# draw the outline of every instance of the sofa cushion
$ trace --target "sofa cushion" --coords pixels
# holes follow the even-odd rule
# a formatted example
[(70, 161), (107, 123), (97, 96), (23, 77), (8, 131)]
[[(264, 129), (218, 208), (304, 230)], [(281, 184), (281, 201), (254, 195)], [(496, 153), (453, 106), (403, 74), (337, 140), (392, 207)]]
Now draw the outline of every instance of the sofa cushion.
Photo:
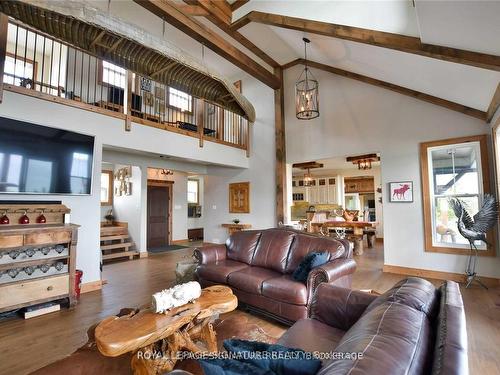
[(264, 281), (270, 279), (279, 277), (281, 274), (275, 271), (269, 269), (258, 267), (247, 267), (240, 271), (232, 272), (229, 276), (227, 281), (229, 285), (235, 288), (246, 292), (260, 295), (262, 290), (262, 285)]
[(286, 273), (293, 273), (299, 264), (306, 255), (311, 252), (322, 252), (326, 251), (330, 253), (330, 260), (336, 259), (345, 256), (346, 249), (342, 243), (332, 238), (315, 236), (306, 234), (297, 234), (289, 252), (289, 253), (285, 270)]
[(279, 277), (265, 280), (262, 286), (262, 295), (267, 297), (273, 299), (287, 303), (299, 305), (307, 305), (307, 289), (304, 283), (296, 281), (289, 275), (283, 275)]
[(332, 351), (337, 345), (345, 334), (345, 331), (335, 328), (314, 319), (302, 319), (298, 321), (283, 334), (279, 340), (278, 343), (285, 346), (303, 349), (303, 350), (311, 352), (317, 351), (327, 353)]
[(239, 231), (234, 233), (228, 238), (226, 242), (227, 252), (227, 258), (248, 264), (250, 264), (254, 255), (255, 250), (261, 236), (262, 231)]
[(365, 315), (374, 308), (387, 302), (394, 302), (403, 304), (423, 312), (432, 322), (435, 318), (439, 310), (440, 294), (439, 290), (431, 283), (425, 279), (414, 277), (410, 277), (397, 283), (390, 289), (375, 300), (368, 306), (364, 313)]
[(233, 272), (241, 270), (249, 267), (244, 263), (238, 262), (231, 260), (223, 260), (218, 262), (209, 264), (205, 264), (199, 265), (196, 272), (199, 278), (214, 282), (223, 283), (227, 283), (227, 279), (229, 275)]
[(307, 254), (299, 264), (295, 271), (293, 272), (292, 277), (295, 281), (305, 283), (311, 270), (316, 267), (318, 267), (328, 262), (330, 255), (328, 252), (312, 252)]
[(432, 360), (433, 337), (431, 323), (423, 312), (396, 302), (387, 302), (376, 307), (363, 316), (349, 329), (335, 349), (336, 352), (345, 353), (362, 353), (362, 357), (335, 359), (321, 369), (318, 375), (356, 373), (364, 374), (373, 373), (388, 375), (405, 374), (425, 374), (430, 373), (430, 367)]
[(280, 229), (270, 229), (262, 232), (260, 240), (258, 244), (251, 264), (254, 266), (262, 267), (274, 270), (283, 273), (285, 270), (286, 262), (290, 247), (296, 235), (292, 232)]

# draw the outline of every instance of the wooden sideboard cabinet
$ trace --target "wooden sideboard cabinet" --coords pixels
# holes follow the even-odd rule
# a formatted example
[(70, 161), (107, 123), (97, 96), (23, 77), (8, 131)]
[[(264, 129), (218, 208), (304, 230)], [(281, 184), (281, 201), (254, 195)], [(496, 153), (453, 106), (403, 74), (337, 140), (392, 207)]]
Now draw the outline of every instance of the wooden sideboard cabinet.
[(75, 287), (75, 267), (78, 225), (72, 224), (55, 223), (52, 224), (12, 225), (0, 226), (0, 312), (8, 311), (40, 303), (68, 298), (70, 308), (76, 304)]

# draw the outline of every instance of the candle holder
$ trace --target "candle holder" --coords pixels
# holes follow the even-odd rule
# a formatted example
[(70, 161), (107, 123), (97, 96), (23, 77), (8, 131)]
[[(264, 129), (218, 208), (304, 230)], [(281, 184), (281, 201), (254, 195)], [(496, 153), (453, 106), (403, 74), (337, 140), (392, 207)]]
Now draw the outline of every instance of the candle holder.
[(27, 215), (27, 210), (24, 210), (24, 212), (22, 216), (21, 216), (19, 220), (19, 224), (25, 225), (30, 223), (29, 217)]

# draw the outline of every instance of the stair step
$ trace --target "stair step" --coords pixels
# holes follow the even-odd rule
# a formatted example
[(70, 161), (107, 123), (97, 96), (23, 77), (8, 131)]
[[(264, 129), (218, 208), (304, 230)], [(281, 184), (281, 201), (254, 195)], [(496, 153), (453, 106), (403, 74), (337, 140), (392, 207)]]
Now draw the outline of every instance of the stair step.
[(102, 258), (104, 260), (112, 259), (122, 257), (132, 257), (140, 254), (136, 251), (127, 251), (123, 252), (119, 252), (103, 255)]
[(100, 237), (100, 241), (107, 241), (123, 239), (128, 239), (130, 236), (128, 234), (124, 234), (122, 235), (118, 235), (102, 236)]
[(126, 242), (128, 243), (120, 243), (105, 245), (101, 245), (101, 250), (106, 250), (124, 248), (128, 248), (132, 246), (134, 244), (130, 242)]

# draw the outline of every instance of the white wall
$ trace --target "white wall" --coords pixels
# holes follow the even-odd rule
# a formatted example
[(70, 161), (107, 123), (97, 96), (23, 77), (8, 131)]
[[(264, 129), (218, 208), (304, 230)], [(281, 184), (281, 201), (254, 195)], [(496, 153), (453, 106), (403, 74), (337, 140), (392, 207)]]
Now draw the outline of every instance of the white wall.
[[(419, 143), (434, 140), (489, 133), (489, 128), (483, 121), (377, 87), (313, 69), (320, 84), (320, 118), (306, 122), (295, 120), (294, 105), (294, 82), (302, 67), (295, 67), (285, 72), (285, 96), (287, 151), (287, 162), (292, 163), (356, 154), (380, 152), (382, 173), (385, 264), (408, 267), (460, 273), (464, 272), (466, 256), (424, 252), (423, 216), (419, 152)], [(388, 181), (409, 180), (414, 181), (414, 202), (406, 204), (388, 202), (387, 187)], [(483, 276), (500, 277), (500, 259), (480, 258), (477, 271)]]

